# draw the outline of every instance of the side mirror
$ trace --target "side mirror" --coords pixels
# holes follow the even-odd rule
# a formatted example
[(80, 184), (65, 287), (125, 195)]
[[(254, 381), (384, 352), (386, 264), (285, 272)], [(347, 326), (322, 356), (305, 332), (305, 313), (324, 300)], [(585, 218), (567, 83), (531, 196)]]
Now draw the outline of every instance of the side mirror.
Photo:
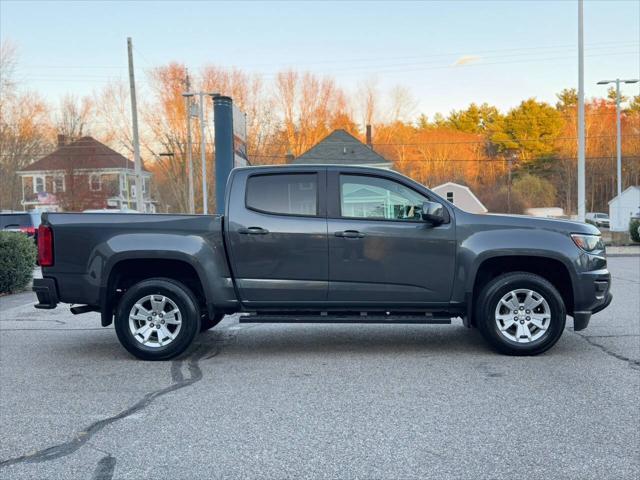
[(441, 204), (437, 202), (428, 201), (423, 203), (422, 208), (422, 219), (430, 222), (435, 225), (439, 225), (445, 222), (446, 218), (444, 208)]

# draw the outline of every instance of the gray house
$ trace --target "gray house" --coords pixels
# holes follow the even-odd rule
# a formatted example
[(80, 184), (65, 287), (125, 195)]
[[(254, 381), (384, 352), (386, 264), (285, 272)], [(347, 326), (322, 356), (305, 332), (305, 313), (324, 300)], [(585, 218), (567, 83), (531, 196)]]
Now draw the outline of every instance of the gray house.
[(392, 169), (392, 162), (388, 160), (373, 150), (371, 146), (365, 144), (344, 130), (340, 129), (334, 131), (306, 152), (298, 157), (293, 159), (290, 163), (295, 164), (331, 164), (361, 166), (374, 167), (388, 169)]

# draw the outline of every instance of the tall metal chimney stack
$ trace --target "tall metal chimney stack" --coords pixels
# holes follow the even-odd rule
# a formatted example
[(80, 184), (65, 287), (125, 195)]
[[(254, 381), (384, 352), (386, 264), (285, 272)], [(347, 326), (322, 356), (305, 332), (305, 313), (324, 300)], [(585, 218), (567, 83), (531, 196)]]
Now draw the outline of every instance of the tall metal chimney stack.
[(285, 162), (286, 164), (290, 164), (294, 161), (295, 157), (291, 151), (289, 150), (285, 156)]
[(373, 150), (372, 141), (372, 128), (370, 124), (367, 124), (366, 127), (366, 142), (367, 146)]

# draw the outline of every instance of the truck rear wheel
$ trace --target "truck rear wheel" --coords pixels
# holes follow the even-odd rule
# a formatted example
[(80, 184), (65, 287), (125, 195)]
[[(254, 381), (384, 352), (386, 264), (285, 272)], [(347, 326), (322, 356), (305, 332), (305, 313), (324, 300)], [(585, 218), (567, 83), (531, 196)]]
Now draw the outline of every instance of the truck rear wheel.
[(168, 278), (152, 278), (138, 283), (128, 289), (119, 304), (115, 317), (115, 329), (121, 344), (133, 355), (144, 360), (168, 360), (181, 354), (191, 345), (200, 328), (200, 317), (197, 299), (189, 289), (181, 283)]
[(545, 279), (537, 275), (525, 272), (515, 272), (502, 275), (492, 280), (485, 286), (476, 300), (476, 324), (484, 338), (493, 348), (501, 353), (511, 355), (537, 355), (549, 349), (558, 341), (564, 330), (566, 319), (566, 312), (563, 300), (557, 289)]

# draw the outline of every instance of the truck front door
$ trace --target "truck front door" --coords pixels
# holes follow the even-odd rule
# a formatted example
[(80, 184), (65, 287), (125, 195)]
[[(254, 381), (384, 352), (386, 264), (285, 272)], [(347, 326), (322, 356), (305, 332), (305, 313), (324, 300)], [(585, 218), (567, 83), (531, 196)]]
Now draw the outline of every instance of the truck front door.
[(328, 301), (348, 305), (378, 306), (382, 308), (448, 304), (451, 295), (455, 263), (455, 221), (436, 226), (421, 219), (422, 203), (430, 199), (407, 184), (381, 174), (362, 174), (329, 170), (328, 175), (329, 193), (328, 197), (329, 285)]
[(326, 169), (289, 169), (285, 172), (270, 170), (243, 170), (236, 173), (232, 181), (227, 211), (227, 237), (232, 269), (242, 302), (248, 306), (303, 306), (326, 302), (328, 285), (328, 260), (327, 227), (325, 203), (326, 191)]

